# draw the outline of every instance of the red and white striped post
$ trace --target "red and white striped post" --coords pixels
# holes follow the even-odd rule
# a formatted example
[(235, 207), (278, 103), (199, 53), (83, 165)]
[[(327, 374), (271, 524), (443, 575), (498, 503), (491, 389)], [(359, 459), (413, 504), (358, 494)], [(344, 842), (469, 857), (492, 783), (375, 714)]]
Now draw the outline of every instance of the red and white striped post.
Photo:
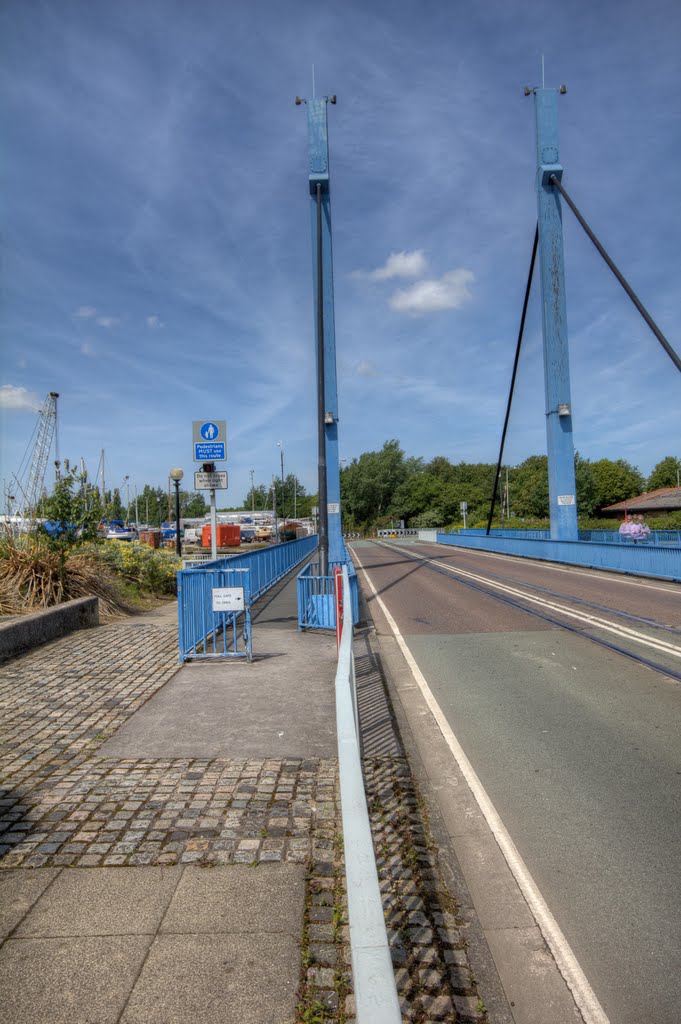
[(334, 571), (335, 599), (335, 619), (336, 629), (337, 651), (338, 652), (343, 629), (343, 583), (342, 568), (336, 564)]

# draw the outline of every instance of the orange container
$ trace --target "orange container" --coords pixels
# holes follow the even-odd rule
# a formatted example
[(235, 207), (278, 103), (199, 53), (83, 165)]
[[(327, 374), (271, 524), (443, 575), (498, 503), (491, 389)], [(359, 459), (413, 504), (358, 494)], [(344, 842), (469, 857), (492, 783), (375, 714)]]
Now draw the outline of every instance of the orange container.
[[(230, 524), (218, 523), (216, 530), (216, 540), (218, 548), (233, 547), (239, 547), (241, 543), (241, 533), (239, 524)], [(211, 547), (211, 526), (208, 524), (203, 526), (202, 531), (202, 547)]]

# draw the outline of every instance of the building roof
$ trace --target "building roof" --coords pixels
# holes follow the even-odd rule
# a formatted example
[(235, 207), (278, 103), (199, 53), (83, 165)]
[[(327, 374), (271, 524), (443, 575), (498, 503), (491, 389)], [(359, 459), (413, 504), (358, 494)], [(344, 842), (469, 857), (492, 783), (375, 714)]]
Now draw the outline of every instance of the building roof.
[(602, 512), (626, 512), (634, 509), (638, 512), (657, 510), (675, 511), (681, 508), (681, 487), (664, 488), (642, 494), (602, 508)]

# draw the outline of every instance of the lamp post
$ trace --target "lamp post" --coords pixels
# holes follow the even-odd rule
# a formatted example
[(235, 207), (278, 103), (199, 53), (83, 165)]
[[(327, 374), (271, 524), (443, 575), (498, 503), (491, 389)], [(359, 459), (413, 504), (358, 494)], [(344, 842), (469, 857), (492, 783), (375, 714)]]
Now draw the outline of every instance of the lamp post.
[(281, 510), (282, 526), (285, 525), (284, 502), (284, 452), (282, 442), (280, 441), (276, 443), (280, 449), (281, 471), (282, 492), (281, 501)]
[(183, 469), (176, 467), (170, 470), (169, 477), (173, 481), (175, 488), (176, 527), (176, 555), (181, 559), (180, 513), (180, 499), (179, 492), (180, 482), (184, 475)]

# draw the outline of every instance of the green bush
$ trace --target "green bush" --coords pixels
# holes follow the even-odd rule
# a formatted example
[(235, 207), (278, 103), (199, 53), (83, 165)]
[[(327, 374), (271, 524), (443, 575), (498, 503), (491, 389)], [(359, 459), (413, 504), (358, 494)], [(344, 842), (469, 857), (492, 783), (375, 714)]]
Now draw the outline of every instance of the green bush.
[(116, 541), (108, 541), (102, 545), (84, 545), (83, 548), (91, 552), (117, 576), (133, 584), (142, 592), (156, 596), (175, 595), (177, 586), (177, 572), (182, 563), (173, 552), (165, 550), (155, 550), (147, 545), (136, 542)]

